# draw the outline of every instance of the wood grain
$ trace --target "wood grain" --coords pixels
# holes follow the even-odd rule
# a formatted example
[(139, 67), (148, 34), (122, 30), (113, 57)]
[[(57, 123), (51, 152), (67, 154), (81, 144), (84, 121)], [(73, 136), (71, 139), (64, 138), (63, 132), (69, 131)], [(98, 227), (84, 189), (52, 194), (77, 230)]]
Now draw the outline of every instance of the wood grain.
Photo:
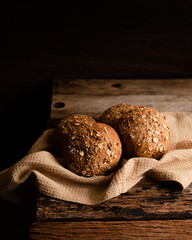
[[(173, 182), (156, 182), (150, 179), (143, 179), (126, 193), (100, 204), (93, 206), (86, 205), (64, 201), (52, 198), (39, 193), (37, 197), (37, 209), (36, 220), (31, 227), (30, 234), (30, 239), (175, 239), (190, 239), (192, 234), (191, 225), (192, 227), (192, 185), (181, 192), (180, 186)], [(137, 105), (145, 105), (153, 107), (160, 111), (192, 111), (192, 97), (191, 93), (192, 85), (192, 79), (159, 79), (155, 80), (149, 79), (139, 79), (135, 80), (127, 79), (54, 79), (51, 109), (51, 116), (52, 128), (57, 121), (62, 118), (77, 113), (81, 113), (90, 115), (97, 119), (106, 108), (112, 105), (122, 102)]]
[(57, 199), (51, 198), (41, 194), (38, 195), (37, 210), (37, 221), (78, 220), (82, 221), (87, 220), (135, 220), (158, 219), (187, 219), (192, 218), (192, 201), (191, 197), (192, 193), (192, 185), (186, 189), (182, 191), (178, 188), (180, 187), (174, 183), (165, 182), (161, 184), (148, 179), (143, 179), (127, 193), (109, 200), (101, 204), (98, 204), (94, 206), (84, 205), (76, 203), (62, 201)]
[(98, 95), (154, 95), (191, 95), (192, 79), (120, 79), (115, 79), (55, 79), (53, 83), (53, 95), (61, 94), (64, 95), (73, 95), (71, 94), (80, 95), (89, 95), (93, 96)]
[(108, 239), (110, 240), (129, 239), (134, 240), (143, 239), (149, 240), (153, 239), (158, 240), (177, 240), (184, 239), (188, 240), (191, 239), (192, 233), (192, 220), (151, 220), (149, 221), (110, 221), (106, 222), (98, 221), (93, 221), (75, 222), (77, 221), (69, 222), (53, 222), (55, 221), (47, 222), (37, 222), (32, 225), (32, 229), (30, 233), (30, 239), (38, 240), (69, 239), (77, 240), (84, 239), (95, 239), (104, 240)]
[[(49, 104), (45, 94), (48, 90), (44, 83), (50, 79), (63, 77), (69, 78), (180, 78), (192, 76), (191, 60), (192, 52), (192, 27), (191, 2), (187, 0), (181, 1), (151, 1), (94, 1), (57, 1), (22, 1), (3, 4), (0, 9), (2, 30), (1, 41), (1, 94), (1, 112), (5, 119), (3, 126), (8, 125), (7, 121), (17, 115), (17, 132), (12, 128), (5, 128), (4, 136), (16, 136), (11, 153), (9, 144), (3, 147), (5, 156), (9, 151), (10, 159), (21, 159), (14, 154), (17, 154), (22, 145), (22, 155), (26, 153), (32, 142), (31, 138), (35, 139), (43, 129), (47, 120), (49, 111)], [(24, 136), (22, 142), (17, 142), (17, 135)], [(55, 231), (50, 237), (58, 239)], [(186, 223), (186, 232), (191, 228)], [(47, 225), (47, 230), (52, 230), (51, 226)], [(118, 88), (112, 89), (118, 93)], [(30, 135), (28, 126), (32, 129)], [(22, 130), (28, 134), (21, 134)], [(52, 227), (57, 226), (55, 221)], [(28, 124), (23, 129), (25, 122)], [(41, 239), (46, 238), (41, 235)]]
[[(52, 100), (51, 117), (53, 119), (60, 119), (69, 116), (73, 114), (86, 114), (91, 116), (96, 119), (100, 118), (101, 113), (109, 107), (115, 105), (119, 103), (125, 103), (135, 105), (143, 105), (152, 107), (162, 112), (188, 111), (192, 111), (192, 95), (185, 96), (179, 95), (135, 95), (105, 96), (88, 96), (84, 95), (80, 96), (74, 95), (54, 95)], [(56, 107), (60, 104), (63, 103), (63, 107)]]
[(51, 108), (51, 119), (60, 119), (76, 113), (87, 114), (97, 119), (98, 119), (102, 112), (109, 107), (118, 103), (122, 103), (122, 102), (135, 105), (143, 105), (150, 106), (162, 112), (169, 111), (192, 111), (192, 97), (191, 93), (192, 85), (192, 79), (186, 79), (160, 80), (162, 79), (154, 80), (149, 79), (141, 80), (125, 80), (103, 79), (99, 80), (91, 79), (81, 79), (67, 80), (55, 79), (53, 86), (53, 92)]

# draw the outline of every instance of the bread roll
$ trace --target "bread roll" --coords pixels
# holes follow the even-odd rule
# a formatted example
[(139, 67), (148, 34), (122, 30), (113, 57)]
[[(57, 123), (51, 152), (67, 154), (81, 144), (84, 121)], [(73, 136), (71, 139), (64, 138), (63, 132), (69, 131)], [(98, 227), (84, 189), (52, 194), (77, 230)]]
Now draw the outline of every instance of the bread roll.
[(114, 129), (108, 125), (101, 123), (96, 122), (94, 119), (86, 115), (74, 115), (60, 121), (56, 128), (56, 132), (58, 140), (59, 151), (63, 159), (62, 163), (64, 167), (79, 175), (88, 177), (98, 175), (104, 175), (108, 174), (115, 169), (120, 159), (122, 151), (122, 146), (118, 135)]
[(150, 157), (158, 159), (160, 158), (168, 151), (170, 143), (170, 130), (166, 120), (166, 117), (161, 113), (150, 107), (140, 106), (142, 107), (136, 107), (133, 109), (129, 110), (127, 114), (122, 117), (119, 124), (119, 131), (124, 153), (127, 158), (139, 156), (142, 157)]
[(102, 114), (100, 118), (100, 122), (106, 123), (112, 127), (118, 132), (120, 118), (121, 119), (129, 110), (134, 108), (134, 106), (132, 105), (122, 103), (113, 106), (105, 110)]

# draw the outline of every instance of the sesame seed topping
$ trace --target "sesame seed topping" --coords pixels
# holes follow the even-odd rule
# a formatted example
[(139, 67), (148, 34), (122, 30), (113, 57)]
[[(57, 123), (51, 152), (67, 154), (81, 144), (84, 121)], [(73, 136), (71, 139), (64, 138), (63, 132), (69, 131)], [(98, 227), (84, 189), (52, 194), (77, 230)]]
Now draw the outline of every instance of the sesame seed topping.
[(155, 133), (155, 134), (159, 135), (160, 133), (160, 132), (156, 130)]
[(130, 134), (131, 138), (135, 138), (137, 136), (133, 133)]
[(97, 131), (96, 136), (98, 136), (98, 137), (102, 135)]
[(101, 163), (100, 161), (98, 164), (99, 167), (102, 167), (103, 165), (102, 161)]
[(153, 149), (150, 145), (148, 149), (150, 151), (152, 151)]
[(112, 143), (110, 142), (111, 143), (107, 143), (107, 148), (108, 146), (109, 150), (112, 150)]
[(86, 175), (87, 172), (84, 170), (81, 172), (83, 175)]
[(80, 153), (80, 157), (81, 155), (83, 157), (85, 153), (83, 152), (85, 151), (80, 151), (79, 155)]
[(111, 151), (107, 149), (105, 150), (107, 151), (105, 151), (107, 155), (110, 155), (111, 153)]
[(94, 151), (95, 151), (96, 153), (99, 148), (97, 147), (95, 147)]
[(118, 115), (117, 114), (116, 119), (119, 119), (123, 116), (119, 115)]
[(103, 143), (99, 143), (97, 146), (99, 147), (97, 148), (103, 149)]
[(152, 141), (155, 143), (159, 142), (158, 141), (158, 138), (157, 137), (153, 137)]
[(104, 127), (104, 131), (107, 135), (108, 132), (106, 128), (107, 127)]
[(161, 152), (162, 152), (164, 148), (163, 147), (162, 145), (159, 150)]

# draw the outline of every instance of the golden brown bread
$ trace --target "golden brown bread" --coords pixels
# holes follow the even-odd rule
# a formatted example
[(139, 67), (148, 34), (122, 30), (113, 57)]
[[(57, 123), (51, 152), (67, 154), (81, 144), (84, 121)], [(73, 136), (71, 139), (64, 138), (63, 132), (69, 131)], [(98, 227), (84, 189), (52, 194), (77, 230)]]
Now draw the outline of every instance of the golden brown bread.
[(113, 106), (105, 110), (100, 117), (100, 122), (106, 123), (112, 127), (118, 132), (119, 124), (120, 119), (131, 109), (133, 109), (135, 106), (123, 103), (121, 103)]
[(105, 175), (109, 173), (115, 169), (120, 159), (122, 151), (122, 146), (118, 135), (114, 129), (108, 125), (101, 123), (96, 122), (94, 119), (86, 115), (82, 115), (74, 115), (60, 121), (56, 128), (56, 132), (58, 139), (59, 150), (63, 160), (62, 164), (67, 168), (73, 172), (79, 175), (88, 177), (96, 175)]
[(168, 151), (170, 143), (170, 132), (169, 127), (167, 123), (166, 118), (163, 114), (150, 107), (140, 106), (142, 107), (136, 107), (132, 109), (121, 118), (119, 125), (119, 131), (124, 153), (127, 158), (138, 156), (143, 157), (152, 157), (158, 159), (160, 158)]
[[(122, 152), (122, 144), (123, 146), (123, 153), (127, 158), (136, 157), (150, 157), (158, 159), (160, 158), (168, 151), (170, 143), (170, 130), (164, 115), (151, 107), (140, 106), (136, 106), (125, 104), (118, 104), (104, 111), (100, 118), (103, 123), (97, 122), (89, 116), (80, 114), (74, 115), (60, 121), (56, 128), (57, 144), (63, 160), (62, 163), (66, 168), (79, 175), (88, 177), (98, 175), (105, 175), (110, 173), (115, 170), (119, 162)], [(118, 131), (116, 132), (113, 128), (114, 128)]]

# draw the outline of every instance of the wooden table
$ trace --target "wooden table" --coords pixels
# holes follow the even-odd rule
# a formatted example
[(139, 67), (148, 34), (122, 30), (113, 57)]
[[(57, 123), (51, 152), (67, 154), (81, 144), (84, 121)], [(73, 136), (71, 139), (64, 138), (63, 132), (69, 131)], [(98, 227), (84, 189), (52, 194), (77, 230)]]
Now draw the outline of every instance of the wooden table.
[[(153, 181), (149, 179), (144, 179), (126, 193), (100, 204), (91, 206), (68, 202), (48, 197), (42, 194), (38, 193), (37, 200), (36, 221), (32, 224), (30, 231), (30, 239), (138, 239), (192, 239), (192, 184), (186, 189), (181, 191), (176, 183), (172, 182), (165, 182), (161, 183)], [(75, 113), (81, 113), (90, 115), (97, 119), (102, 112), (108, 107), (115, 104), (124, 102), (130, 104), (151, 106), (160, 111), (192, 111), (192, 79), (152, 80), (111, 80), (99, 79), (92, 80), (76, 79), (68, 80), (58, 79), (53, 82), (53, 91), (49, 127), (54, 127), (56, 123), (60, 119)]]

